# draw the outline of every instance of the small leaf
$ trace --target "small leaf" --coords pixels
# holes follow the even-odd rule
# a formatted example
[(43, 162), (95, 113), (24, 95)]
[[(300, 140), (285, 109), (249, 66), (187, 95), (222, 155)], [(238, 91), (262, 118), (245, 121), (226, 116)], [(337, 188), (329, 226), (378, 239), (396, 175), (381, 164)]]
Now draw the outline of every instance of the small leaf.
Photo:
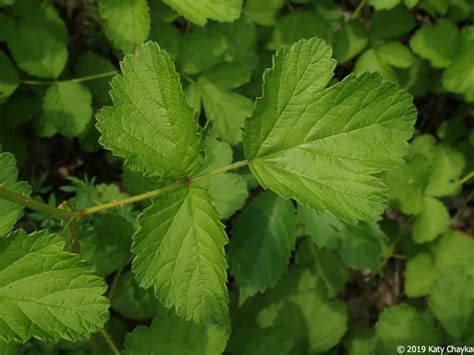
[(150, 327), (139, 326), (131, 333), (127, 337), (125, 343), (125, 351), (121, 354), (128, 355), (158, 354), (175, 355), (219, 355), (223, 353), (229, 333), (229, 329), (215, 326), (204, 328), (191, 321), (187, 321), (170, 315), (160, 315), (155, 319)]
[(198, 3), (193, 0), (164, 0), (163, 2), (191, 21), (201, 26), (206, 24), (208, 19), (210, 19), (221, 22), (230, 22), (239, 18), (242, 10), (242, 0), (200, 0)]
[(166, 176), (181, 177), (195, 170), (200, 164), (201, 158), (199, 152), (200, 140), (197, 123), (194, 119), (192, 111), (188, 106), (177, 74), (169, 55), (156, 44), (150, 42), (138, 48), (135, 54), (126, 56), (121, 64), (123, 74), (115, 77), (111, 83), (112, 88), (111, 93), (114, 106), (104, 108), (97, 116), (97, 126), (102, 135), (100, 141), (102, 145), (117, 155), (125, 158), (127, 167), (134, 171), (139, 171), (149, 176)]
[(369, 34), (366, 28), (358, 20), (350, 20), (352, 21), (344, 22), (340, 30), (336, 33), (333, 47), (335, 60), (336, 59), (341, 63), (349, 61), (361, 52), (369, 43)]
[(4, 52), (0, 50), (0, 102), (7, 98), (15, 91), (19, 84), (19, 78), (18, 73), (15, 67), (11, 61)]
[(435, 24), (424, 24), (412, 37), (410, 41), (410, 45), (414, 52), (422, 58), (430, 61), (432, 66), (436, 68), (444, 68), (450, 65), (453, 59), (457, 56), (460, 42), (460, 36), (456, 25), (450, 21), (445, 19), (441, 19)]
[(368, 3), (373, 6), (376, 10), (391, 9), (398, 5), (400, 2), (400, 0), (369, 0)]
[(456, 55), (449, 67), (444, 72), (442, 78), (442, 83), (445, 88), (452, 92), (463, 95), (464, 99), (469, 102), (474, 102), (474, 71), (472, 67), (472, 61), (474, 57), (474, 40), (468, 41)]
[[(10, 153), (5, 152), (0, 154), (0, 186), (10, 191), (27, 196), (31, 193), (31, 187), (25, 182), (21, 181), (17, 181), (18, 177), (18, 170), (16, 167), (16, 162), (14, 156)], [(8, 233), (22, 214), (24, 208), (22, 205), (0, 198), (0, 239)]]
[(40, 134), (44, 136), (51, 136), (58, 132), (68, 137), (75, 137), (84, 132), (92, 116), (92, 97), (88, 89), (82, 84), (70, 81), (63, 81), (51, 85), (45, 95), (43, 101), (43, 114), (36, 123)]
[(433, 240), (448, 229), (450, 224), (450, 216), (448, 211), (444, 204), (438, 200), (431, 197), (424, 197), (423, 202), (423, 207), (421, 213), (417, 216), (413, 225), (413, 237), (416, 243), (425, 243)]
[(419, 253), (408, 261), (405, 273), (405, 294), (409, 297), (419, 297), (427, 295), (430, 293), (431, 286), (437, 273), (432, 257), (426, 253)]
[(140, 285), (145, 288), (153, 287), (157, 296), (165, 306), (175, 308), (178, 315), (187, 320), (191, 319), (200, 324), (225, 323), (228, 316), (227, 304), (228, 300), (226, 285), (226, 262), (224, 256), (224, 246), (227, 242), (227, 238), (218, 216), (211, 203), (211, 198), (205, 190), (191, 185), (172, 192), (161, 194), (139, 217), (140, 228), (133, 237), (132, 251), (135, 256), (131, 267)]
[(244, 12), (247, 17), (253, 22), (260, 25), (265, 26), (270, 26), (274, 25), (276, 16), (281, 7), (285, 4), (284, 0), (247, 0), (245, 4)]
[(0, 316), (0, 340), (11, 342), (25, 342), (32, 338), (51, 342), (63, 339), (71, 341), (87, 340), (91, 333), (101, 330), (108, 318), (108, 300), (102, 295), (106, 289), (106, 285), (102, 279), (94, 275), (94, 268), (81, 261), (78, 256), (63, 251), (64, 245), (63, 237), (43, 231), (28, 235), (20, 230), (5, 238), (0, 240)]
[(99, 12), (104, 21), (105, 32), (107, 36), (114, 44), (118, 48), (127, 53), (132, 52), (136, 46), (145, 42), (148, 38), (150, 27), (150, 19), (148, 5), (146, 0), (99, 0)]
[(269, 191), (260, 195), (244, 208), (241, 215), (234, 226), (230, 246), (231, 268), (239, 285), (240, 295), (240, 304), (244, 303), (246, 299), (275, 285), (286, 270), (291, 252), (294, 248), (296, 223), (294, 208), (291, 201), (282, 199), (273, 193)]
[(323, 41), (314, 39), (299, 41), (291, 47), (282, 47), (274, 58), (274, 67), (264, 75), (264, 95), (257, 103), (253, 116), (246, 120), (244, 145), (246, 158), (250, 161), (250, 169), (263, 187), (271, 189), (286, 198), (290, 197), (321, 212), (329, 212), (344, 221), (354, 223), (359, 219), (372, 219), (383, 211), (385, 204), (385, 187), (376, 174), (398, 165), (407, 148), (406, 141), (412, 134), (416, 112), (410, 95), (398, 89), (395, 84), (383, 82), (378, 75), (366, 74), (348, 77), (339, 83), (324, 89), (333, 74), (334, 62), (330, 57), (332, 51)]
[(410, 31), (415, 27), (415, 21), (411, 13), (403, 6), (398, 6), (392, 9), (377, 11), (373, 14), (372, 21), (372, 33), (377, 37), (383, 39), (394, 39), (401, 36)]

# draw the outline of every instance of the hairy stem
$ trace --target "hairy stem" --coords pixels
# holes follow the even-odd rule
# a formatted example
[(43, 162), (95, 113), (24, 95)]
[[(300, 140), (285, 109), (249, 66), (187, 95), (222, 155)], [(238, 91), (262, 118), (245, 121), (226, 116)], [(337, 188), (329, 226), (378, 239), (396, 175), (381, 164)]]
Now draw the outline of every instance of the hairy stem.
[(353, 19), (357, 19), (360, 15), (360, 14), (366, 3), (366, 0), (361, 0), (357, 7), (353, 13), (351, 17)]
[(6, 189), (2, 186), (0, 186), (0, 198), (19, 204), (36, 211), (45, 213), (49, 215), (56, 216), (68, 220), (78, 215), (74, 212), (58, 208), (35, 200), (31, 198)]
[(114, 355), (120, 355), (120, 352), (114, 343), (113, 340), (109, 334), (104, 330), (101, 331), (101, 335), (102, 335), (109, 346), (111, 350)]
[(106, 72), (87, 76), (83, 77), (64, 80), (59, 81), (43, 80), (45, 81), (23, 80), (21, 82), (22, 84), (31, 85), (50, 85), (55, 83), (64, 82), (81, 82), (99, 79), (101, 78), (108, 77), (112, 76), (118, 73), (117, 71), (109, 71), (111, 72)]
[(467, 175), (460, 179), (460, 184), (462, 185), (468, 181), (472, 178), (474, 177), (474, 171), (471, 171), (471, 172), (467, 174)]

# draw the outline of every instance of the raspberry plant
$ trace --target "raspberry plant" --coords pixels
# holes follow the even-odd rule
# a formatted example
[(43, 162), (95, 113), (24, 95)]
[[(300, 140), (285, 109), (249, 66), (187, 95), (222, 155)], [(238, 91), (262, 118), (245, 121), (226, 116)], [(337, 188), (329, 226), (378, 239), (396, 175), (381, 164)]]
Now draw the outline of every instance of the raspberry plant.
[[(147, 0), (86, 2), (76, 7), (86, 19), (79, 34), (87, 48), (70, 69), (69, 33), (73, 26), (48, 1), (0, 1), (0, 41), (7, 43), (0, 51), (0, 112), (6, 119), (0, 123), (3, 150), (0, 154), (0, 353), (247, 354), (303, 354), (307, 353), (392, 354), (399, 345), (474, 345), (473, 239), (455, 227), (473, 197), (462, 188), (472, 180), (472, 135), (468, 120), (473, 91), (469, 58), (473, 47), (472, 26), (459, 24), (472, 18), (458, 11), (474, 8), (461, 0), (445, 5), (423, 0), (416, 4), (370, 0), (354, 6), (349, 20), (339, 15), (348, 11), (344, 2), (278, 1), (225, 1)], [(59, 187), (49, 186), (48, 172), (22, 181), (17, 166), (32, 158), (13, 142), (27, 126), (37, 141), (60, 139), (103, 164), (106, 170), (117, 170), (119, 182), (66, 172)], [(431, 82), (460, 103), (456, 117), (439, 125), (434, 138), (412, 100), (428, 93)], [(119, 60), (119, 69), (108, 59), (93, 51), (109, 40), (109, 54)], [(436, 19), (436, 23), (417, 23), (411, 13), (418, 11)], [(454, 212), (448, 198), (456, 196), (465, 202)], [(359, 303), (375, 314), (353, 309)], [(394, 291), (380, 295), (379, 288), (393, 287)], [(414, 30), (408, 41), (397, 39)]]

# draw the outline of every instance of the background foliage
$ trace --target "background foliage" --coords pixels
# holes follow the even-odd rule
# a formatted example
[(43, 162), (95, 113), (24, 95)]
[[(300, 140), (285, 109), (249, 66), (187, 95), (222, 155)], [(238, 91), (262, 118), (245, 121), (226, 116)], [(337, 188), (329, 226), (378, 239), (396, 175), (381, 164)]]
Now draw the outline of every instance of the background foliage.
[[(474, 100), (474, 4), (469, 0), (198, 0), (50, 0), (0, 0), (0, 187), (49, 205), (54, 211), (27, 209), (6, 199), (0, 199), (0, 354), (224, 354), (396, 354), (396, 345), (474, 345), (474, 256), (472, 191), (474, 156), (473, 104)], [(81, 217), (80, 223), (69, 215), (163, 187), (158, 196)], [(183, 177), (194, 179), (187, 189), (167, 188)], [(407, 147), (403, 142), (410, 138), (416, 115), (414, 136)], [(198, 253), (189, 245), (196, 239)], [(224, 166), (235, 168), (214, 174)]]

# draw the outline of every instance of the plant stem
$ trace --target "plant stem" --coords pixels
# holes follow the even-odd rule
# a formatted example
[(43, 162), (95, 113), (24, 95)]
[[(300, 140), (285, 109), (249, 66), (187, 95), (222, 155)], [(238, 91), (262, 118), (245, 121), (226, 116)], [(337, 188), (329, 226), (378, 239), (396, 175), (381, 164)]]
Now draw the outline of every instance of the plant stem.
[(471, 172), (467, 174), (467, 175), (460, 179), (460, 184), (462, 185), (468, 181), (472, 178), (474, 177), (474, 171), (471, 171)]
[(31, 85), (50, 85), (55, 83), (66, 82), (81, 82), (99, 79), (101, 78), (108, 77), (112, 76), (118, 73), (117, 71), (109, 71), (111, 72), (106, 72), (87, 76), (78, 78), (70, 79), (59, 81), (43, 80), (45, 81), (23, 80), (21, 82), (22, 84)]
[(31, 198), (6, 189), (2, 186), (0, 186), (0, 198), (16, 203), (37, 211), (45, 213), (49, 215), (56, 216), (67, 220), (77, 216), (77, 214), (71, 211), (63, 210), (35, 200)]
[(114, 355), (120, 355), (120, 352), (114, 343), (112, 339), (108, 333), (104, 330), (101, 330), (101, 333), (107, 343), (112, 351)]
[(202, 180), (214, 175), (215, 175), (239, 168), (249, 164), (249, 160), (243, 160), (221, 167), (208, 171), (200, 175), (178, 181), (166, 186), (131, 197), (87, 208), (79, 212), (78, 213), (79, 217), (83, 217), (92, 214), (129, 204), (158, 196), (163, 193), (172, 191), (182, 186)]
[(361, 0), (360, 2), (353, 13), (351, 17), (351, 19), (357, 19), (360, 15), (360, 14), (366, 3), (366, 0)]

